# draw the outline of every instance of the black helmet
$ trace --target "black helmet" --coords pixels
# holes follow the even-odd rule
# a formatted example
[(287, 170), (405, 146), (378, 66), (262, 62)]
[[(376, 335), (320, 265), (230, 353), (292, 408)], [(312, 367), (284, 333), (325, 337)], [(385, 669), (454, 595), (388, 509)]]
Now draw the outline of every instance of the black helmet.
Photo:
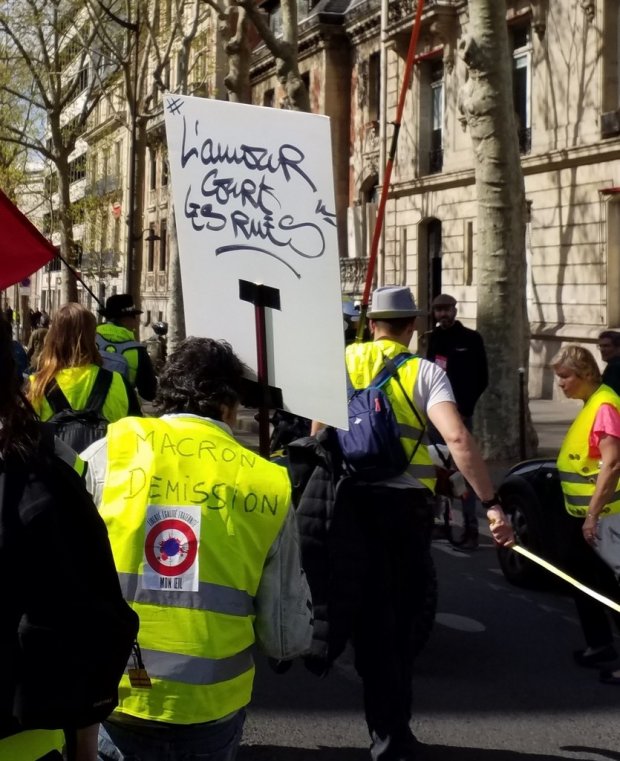
[(152, 324), (152, 329), (157, 335), (164, 336), (168, 333), (168, 326), (167, 322), (159, 321)]

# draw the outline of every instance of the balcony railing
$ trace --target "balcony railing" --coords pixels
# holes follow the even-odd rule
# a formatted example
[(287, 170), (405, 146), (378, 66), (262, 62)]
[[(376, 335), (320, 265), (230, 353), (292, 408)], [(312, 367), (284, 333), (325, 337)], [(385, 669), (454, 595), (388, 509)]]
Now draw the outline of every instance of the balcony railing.
[(340, 266), (341, 288), (343, 293), (352, 294), (361, 294), (365, 280), (369, 261), (368, 257), (361, 257), (357, 258), (340, 258)]

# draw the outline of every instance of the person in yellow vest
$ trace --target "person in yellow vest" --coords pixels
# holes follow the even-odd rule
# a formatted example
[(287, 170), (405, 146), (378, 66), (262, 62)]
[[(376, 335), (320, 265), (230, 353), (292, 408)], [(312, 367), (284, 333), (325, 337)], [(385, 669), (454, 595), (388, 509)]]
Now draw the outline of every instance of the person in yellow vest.
[[(410, 761), (418, 755), (418, 742), (410, 728), (415, 618), (423, 611), (429, 571), (432, 518), (431, 496), (435, 485), (435, 470), (428, 450), (426, 428), (429, 419), (443, 436), (455, 463), (483, 503), (495, 541), (509, 546), (514, 540), (512, 529), (503, 511), (482, 458), (457, 409), (452, 389), (443, 368), (414, 354), (398, 365), (398, 380), (394, 375), (384, 386), (401, 432), (401, 442), (410, 463), (402, 474), (372, 484), (345, 478), (340, 484), (330, 534), (330, 546), (339, 568), (334, 575), (347, 581), (338, 587), (358, 587), (359, 593), (340, 606), (360, 613), (350, 613), (349, 635), (355, 651), (355, 666), (363, 682), (365, 715), (371, 740), (372, 761)], [(373, 341), (348, 345), (346, 349), (346, 365), (353, 388), (366, 388), (384, 367), (386, 361), (408, 351), (419, 312), (409, 287), (385, 286), (374, 291), (368, 318)], [(331, 642), (330, 648), (342, 649), (344, 643)], [(417, 408), (415, 414), (406, 398)]]
[[(557, 465), (566, 510), (570, 516), (563, 535), (558, 538), (563, 550), (563, 565), (570, 574), (586, 585), (613, 599), (620, 600), (620, 590), (611, 571), (594, 551), (605, 516), (620, 513), (620, 397), (608, 386), (601, 383), (601, 374), (593, 355), (586, 349), (577, 345), (568, 345), (552, 361), (558, 384), (567, 397), (583, 401), (584, 405), (565, 436), (557, 460)], [(573, 656), (578, 665), (599, 668), (617, 659), (618, 654), (613, 644), (613, 634), (606, 608), (592, 598), (571, 587), (587, 648), (574, 651)], [(601, 681), (611, 684), (620, 684), (620, 673), (605, 670), (601, 672)], [(616, 625), (620, 630), (620, 617), (613, 613)]]
[(245, 706), (250, 702), (254, 676), (253, 649), (256, 641), (269, 656), (284, 661), (306, 652), (311, 640), (311, 604), (309, 590), (301, 568), (297, 528), (291, 505), (291, 487), (286, 470), (240, 445), (231, 434), (239, 402), (244, 366), (227, 343), (205, 338), (189, 338), (171, 355), (161, 375), (156, 405), (163, 414), (161, 418), (128, 418), (110, 426), (105, 440), (95, 443), (81, 455), (88, 462), (87, 481), (107, 525), (119, 576), (126, 598), (140, 616), (140, 655), (120, 684), (120, 705), (99, 731), (99, 758), (103, 761), (125, 757), (150, 760), (167, 759), (208, 757), (214, 761), (228, 761), (234, 757), (242, 732)]
[[(68, 303), (59, 309), (51, 324), (39, 359), (38, 370), (30, 379), (28, 399), (43, 422), (53, 418), (54, 411), (48, 397), (58, 388), (73, 410), (81, 410), (85, 408), (98, 376), (102, 361), (95, 343), (96, 321), (94, 315), (79, 303)], [(119, 373), (113, 373), (110, 385), (107, 391), (102, 409), (102, 416), (111, 422), (131, 414), (140, 414), (140, 407), (132, 389)]]
[[(144, 344), (136, 340), (135, 333), (138, 327), (138, 316), (143, 312), (135, 306), (130, 294), (115, 294), (106, 300), (105, 307), (99, 309), (99, 313), (106, 319), (105, 323), (97, 327), (97, 345), (104, 359), (110, 362), (109, 367), (104, 360), (104, 366), (122, 373), (143, 399), (150, 401), (154, 399), (157, 387), (157, 378), (150, 358)], [(120, 359), (121, 364), (117, 364)]]

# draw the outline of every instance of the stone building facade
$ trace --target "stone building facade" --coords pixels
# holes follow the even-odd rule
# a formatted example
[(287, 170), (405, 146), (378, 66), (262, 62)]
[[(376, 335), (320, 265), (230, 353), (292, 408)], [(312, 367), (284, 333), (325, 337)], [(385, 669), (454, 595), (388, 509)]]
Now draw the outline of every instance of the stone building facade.
[[(513, 59), (513, 85), (528, 209), (526, 241), (528, 272), (527, 299), (531, 328), (530, 395), (548, 398), (555, 393), (549, 361), (565, 341), (593, 344), (602, 328), (620, 326), (620, 110), (619, 4), (614, 0), (515, 0), (507, 3), (507, 20)], [(427, 311), (435, 294), (448, 290), (458, 299), (460, 318), (472, 327), (477, 323), (476, 204), (472, 146), (457, 104), (467, 69), (457, 53), (469, 27), (467, 0), (426, 0), (414, 76), (406, 101), (396, 160), (390, 186), (377, 274), (378, 283), (411, 285), (421, 309)], [(341, 239), (343, 290), (359, 294), (385, 161), (401, 83), (415, 5), (411, 0), (391, 0), (382, 7), (379, 0), (355, 0), (344, 8), (333, 2), (319, 3), (300, 25), (300, 68), (308, 73), (314, 105), (332, 117), (335, 171)], [(265, 92), (277, 89), (266, 65), (255, 67), (255, 103), (265, 103)], [(331, 70), (324, 52), (332, 39), (339, 49)], [(329, 91), (339, 90), (329, 109)]]

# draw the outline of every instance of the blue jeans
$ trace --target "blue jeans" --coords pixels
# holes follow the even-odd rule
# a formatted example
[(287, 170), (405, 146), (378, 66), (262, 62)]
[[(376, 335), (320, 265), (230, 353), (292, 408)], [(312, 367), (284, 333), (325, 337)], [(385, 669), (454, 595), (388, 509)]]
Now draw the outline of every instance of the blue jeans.
[(241, 738), (246, 712), (242, 710), (226, 721), (186, 725), (146, 722), (134, 718), (121, 721), (107, 721), (100, 725), (98, 743), (98, 761), (234, 761)]

